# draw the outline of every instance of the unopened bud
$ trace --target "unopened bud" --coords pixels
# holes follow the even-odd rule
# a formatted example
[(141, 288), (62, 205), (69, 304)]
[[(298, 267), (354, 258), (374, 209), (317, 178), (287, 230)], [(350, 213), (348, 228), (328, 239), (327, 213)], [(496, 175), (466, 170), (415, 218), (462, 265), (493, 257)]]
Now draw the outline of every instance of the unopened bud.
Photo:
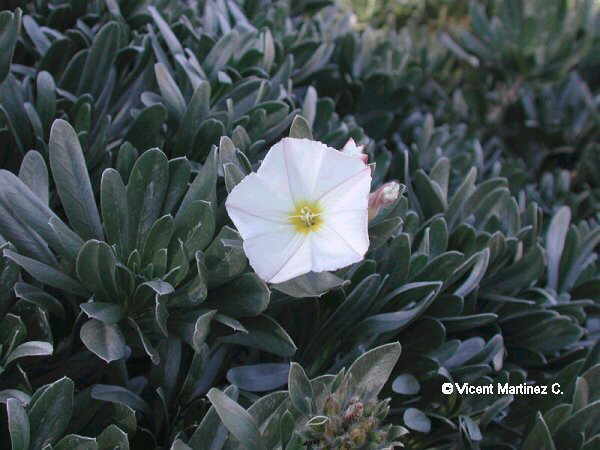
[(356, 144), (353, 138), (350, 138), (344, 146), (341, 151), (341, 152), (350, 156), (358, 157), (363, 160), (366, 164), (368, 160), (368, 155), (364, 151), (364, 145), (356, 145)]
[(340, 433), (340, 430), (343, 430), (343, 426), (342, 419), (338, 416), (331, 416), (329, 420), (326, 425), (325, 431), (324, 433), (325, 437), (332, 439)]
[(337, 415), (340, 411), (341, 406), (337, 400), (334, 395), (329, 395), (326, 399), (324, 405), (324, 409), (325, 413), (329, 416)]
[(350, 431), (350, 437), (354, 444), (359, 446), (365, 443), (367, 435), (367, 433), (360, 427), (356, 427)]
[(387, 416), (391, 407), (389, 405), (390, 401), (389, 399), (385, 399), (378, 404), (375, 413), (375, 417), (380, 420), (384, 420)]
[(369, 195), (368, 212), (368, 217), (370, 221), (378, 215), (382, 208), (392, 205), (399, 197), (405, 188), (396, 181), (390, 181), (381, 186)]
[(377, 426), (377, 420), (373, 417), (368, 417), (363, 423), (363, 427), (365, 431), (370, 432), (375, 430)]
[(364, 405), (360, 402), (356, 402), (358, 403), (353, 403), (348, 406), (344, 415), (344, 422), (353, 422), (359, 418), (363, 415)]

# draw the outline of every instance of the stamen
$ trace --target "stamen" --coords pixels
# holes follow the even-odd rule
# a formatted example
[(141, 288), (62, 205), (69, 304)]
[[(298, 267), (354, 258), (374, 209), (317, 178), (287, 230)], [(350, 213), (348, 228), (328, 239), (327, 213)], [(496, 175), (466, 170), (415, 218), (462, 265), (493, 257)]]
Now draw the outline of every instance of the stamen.
[(295, 213), (289, 216), (290, 221), (295, 225), (297, 230), (303, 233), (305, 233), (316, 230), (320, 226), (321, 222), (320, 216), (322, 215), (320, 207), (315, 204), (305, 204), (301, 205), (298, 205)]
[(306, 225), (307, 226), (312, 226), (313, 224), (315, 215), (313, 213), (307, 206), (303, 206), (300, 211), (301, 215), (301, 219)]

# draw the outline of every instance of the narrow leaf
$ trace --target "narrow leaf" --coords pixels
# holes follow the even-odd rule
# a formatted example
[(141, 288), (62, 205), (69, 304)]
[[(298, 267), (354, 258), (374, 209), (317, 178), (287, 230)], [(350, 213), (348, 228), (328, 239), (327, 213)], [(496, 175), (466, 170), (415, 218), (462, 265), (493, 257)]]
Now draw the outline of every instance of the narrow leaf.
[(49, 149), (50, 165), (58, 194), (70, 223), (74, 230), (84, 239), (103, 239), (103, 230), (91, 185), (85, 160), (78, 137), (70, 124), (63, 120), (57, 119), (52, 126), (50, 134)]
[(227, 428), (247, 450), (264, 450), (265, 448), (263, 444), (261, 435), (257, 425), (251, 415), (237, 403), (220, 390), (213, 388), (208, 392), (207, 396), (211, 402), (222, 421)]

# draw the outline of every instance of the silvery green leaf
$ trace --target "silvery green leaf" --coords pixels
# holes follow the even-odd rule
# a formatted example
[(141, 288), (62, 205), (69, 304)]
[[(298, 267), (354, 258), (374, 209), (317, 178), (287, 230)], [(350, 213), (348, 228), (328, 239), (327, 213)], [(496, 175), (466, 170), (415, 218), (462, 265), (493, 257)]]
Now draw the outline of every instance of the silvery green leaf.
[[(219, 417), (216, 407), (212, 405), (207, 412), (189, 441), (189, 445), (195, 450), (201, 450), (218, 449), (222, 448), (229, 434), (227, 429)], [(238, 389), (234, 386), (230, 386), (224, 390), (224, 394), (234, 401), (238, 399)]]
[(182, 201), (175, 219), (177, 224), (179, 215), (185, 215), (187, 208), (194, 202), (202, 200), (214, 205), (216, 198), (217, 164), (218, 159), (216, 149), (211, 151), (202, 167), (194, 179)]
[(0, 170), (0, 233), (20, 250), (44, 263), (52, 265), (56, 264), (56, 259), (49, 249), (49, 245), (54, 249), (60, 249), (63, 245), (50, 224), (53, 219), (61, 223), (64, 229), (68, 230), (67, 236), (71, 239), (81, 239), (67, 227), (45, 203), (26, 186), (20, 179), (10, 172), (5, 170)]
[(399, 343), (395, 342), (378, 347), (363, 354), (352, 364), (347, 373), (347, 376), (351, 376), (356, 390), (364, 393), (366, 397), (373, 399), (377, 397), (390, 375), (401, 353), (401, 347)]
[(431, 429), (431, 421), (423, 412), (418, 409), (414, 408), (408, 408), (405, 412), (403, 416), (404, 422), (408, 428), (424, 433), (428, 433)]
[(162, 96), (171, 115), (178, 121), (182, 118), (186, 110), (186, 104), (183, 96), (175, 81), (166, 66), (160, 62), (154, 65), (156, 79)]
[(207, 308), (216, 309), (222, 313), (235, 318), (252, 317), (259, 315), (267, 308), (270, 298), (270, 291), (264, 282), (256, 275), (252, 273), (245, 273), (230, 282), (211, 290), (206, 303)]
[(99, 301), (110, 302), (114, 302), (119, 296), (116, 278), (116, 267), (117, 261), (112, 248), (105, 242), (94, 240), (90, 240), (83, 245), (80, 250), (77, 258), (76, 267), (78, 277), (84, 285), (93, 292)]
[(97, 442), (95, 438), (87, 437), (73, 434), (69, 434), (63, 438), (53, 446), (53, 450), (97, 450), (98, 446)]
[(16, 296), (21, 299), (36, 305), (53, 314), (54, 314), (63, 319), (65, 318), (65, 310), (61, 302), (57, 298), (37, 287), (26, 283), (19, 282), (14, 285), (14, 291)]
[(227, 371), (227, 380), (232, 384), (243, 390), (253, 392), (267, 392), (282, 387), (287, 383), (290, 366), (289, 364), (269, 363), (262, 364), (233, 367)]
[(31, 430), (31, 448), (41, 448), (46, 442), (52, 442), (61, 436), (67, 428), (72, 417), (73, 407), (74, 383), (69, 379), (65, 377), (53, 383), (40, 388), (34, 395), (28, 409), (28, 413)]
[(302, 298), (309, 297), (319, 297), (331, 290), (349, 284), (349, 281), (336, 276), (330, 272), (311, 272), (297, 277), (285, 282), (271, 285), (273, 289), (280, 291), (292, 297)]
[(14, 398), (10, 398), (6, 401), (8, 424), (7, 422), (12, 448), (12, 450), (29, 450), (30, 440), (30, 423), (27, 413), (21, 404), (20, 401)]
[(17, 8), (15, 12), (7, 11), (2, 11), (0, 14), (0, 48), (2, 48), (2, 55), (0, 58), (0, 83), (3, 82), (6, 77), (9, 73), (13, 55), (20, 29), (22, 13), (21, 9)]
[(11, 353), (6, 357), (5, 366), (16, 360), (20, 358), (34, 356), (47, 356), (52, 355), (53, 351), (53, 347), (51, 343), (40, 341), (29, 341), (19, 345), (13, 349)]
[(174, 232), (174, 222), (172, 216), (169, 214), (163, 216), (156, 220), (148, 232), (147, 236), (142, 245), (142, 264), (150, 262), (155, 257), (156, 253), (168, 247)]
[(89, 292), (77, 281), (60, 271), (43, 263), (8, 250), (4, 250), (4, 256), (15, 262), (34, 278), (43, 283), (48, 285), (75, 295), (87, 297)]
[(131, 172), (127, 186), (127, 205), (129, 209), (129, 224), (130, 242), (135, 244), (137, 249), (144, 242), (150, 229), (160, 216), (168, 185), (169, 173), (168, 161), (164, 153), (158, 149), (152, 149), (144, 152), (136, 162)]
[(69, 123), (59, 119), (54, 122), (50, 133), (49, 154), (52, 173), (58, 193), (72, 228), (84, 239), (103, 239), (104, 235), (83, 152), (78, 138), (75, 131)]
[(410, 373), (406, 373), (399, 376), (394, 379), (392, 386), (393, 391), (405, 395), (414, 395), (418, 393), (420, 389), (419, 381), (412, 375)]
[(449, 332), (457, 332), (477, 328), (496, 321), (498, 317), (495, 313), (482, 313), (481, 314), (465, 315), (453, 318), (444, 318), (442, 322)]
[(138, 336), (146, 354), (151, 358), (153, 364), (158, 365), (160, 361), (160, 356), (157, 350), (154, 348), (137, 323), (133, 318), (129, 317), (128, 321), (132, 328), (134, 329)]
[(107, 324), (95, 319), (90, 319), (82, 327), (80, 331), (80, 336), (82, 341), (89, 350), (107, 363), (121, 359), (127, 355), (127, 349), (125, 340), (118, 326), (111, 324)]
[(79, 306), (86, 314), (89, 318), (96, 319), (108, 325), (117, 323), (122, 319), (123, 313), (120, 306), (116, 304), (98, 302), (94, 301), (94, 302), (83, 303)]
[(289, 371), (288, 380), (288, 386), (291, 403), (299, 412), (306, 416), (312, 414), (315, 406), (313, 398), (314, 394), (312, 386), (303, 368), (298, 363), (292, 363)]
[(6, 389), (1, 391), (0, 392), (0, 403), (6, 404), (9, 399), (15, 399), (19, 401), (22, 406), (27, 406), (31, 400), (31, 396), (24, 392), (16, 389)]
[(151, 409), (147, 403), (138, 395), (128, 389), (119, 386), (113, 385), (95, 384), (91, 390), (91, 396), (95, 399), (124, 405), (136, 410), (142, 411), (147, 414), (150, 413)]
[(138, 152), (135, 147), (128, 142), (124, 142), (119, 148), (117, 154), (115, 167), (121, 176), (123, 183), (127, 184), (128, 182), (131, 171), (138, 157)]
[(47, 205), (49, 201), (49, 183), (47, 166), (41, 154), (37, 151), (31, 150), (24, 157), (19, 170), (19, 178)]
[(228, 226), (224, 226), (205, 252), (208, 281), (209, 288), (213, 288), (223, 284), (241, 274), (247, 266), (247, 260), (242, 248), (235, 247), (224, 243), (224, 240), (232, 240), (239, 239), (239, 234), (233, 229)]
[(265, 450), (261, 435), (257, 425), (251, 415), (237, 403), (220, 390), (213, 388), (206, 394), (215, 409), (221, 420), (230, 432), (249, 450)]
[(161, 145), (161, 128), (167, 117), (167, 109), (161, 104), (154, 104), (145, 108), (139, 112), (127, 130), (125, 140), (136, 148), (142, 151)]
[(307, 89), (302, 108), (302, 115), (301, 117), (305, 118), (308, 125), (308, 129), (311, 130), (314, 125), (317, 112), (317, 101), (318, 99), (317, 92), (313, 86), (309, 86)]
[(543, 448), (550, 450), (555, 450), (556, 448), (553, 439), (541, 413), (537, 412), (535, 424), (527, 436), (523, 445), (523, 450), (531, 450)]
[(208, 74), (212, 78), (224, 67), (232, 55), (240, 37), (237, 31), (234, 30), (222, 36), (212, 48), (210, 52), (206, 56), (203, 62), (203, 67)]
[(366, 318), (355, 327), (355, 332), (357, 336), (378, 336), (385, 333), (398, 333), (409, 325), (423, 314), (431, 304), (436, 297), (437, 293), (437, 289), (431, 292), (410, 309), (373, 315)]
[(433, 216), (438, 213), (443, 213), (447, 208), (447, 200), (443, 190), (438, 183), (427, 176), (424, 171), (420, 169), (415, 173), (415, 187), (419, 202), (426, 218)]
[(116, 425), (112, 424), (106, 428), (98, 435), (97, 440), (98, 445), (101, 450), (114, 448), (118, 448), (120, 450), (129, 450), (129, 442), (128, 435)]
[(224, 177), (227, 191), (231, 192), (236, 185), (240, 183), (245, 176), (245, 174), (242, 170), (237, 164), (231, 163), (226, 163), (223, 167)]
[(220, 342), (234, 343), (256, 348), (284, 357), (290, 357), (296, 352), (297, 348), (292, 339), (284, 329), (274, 320), (266, 315), (244, 319), (245, 332), (230, 335), (219, 338)]
[(195, 90), (182, 118), (180, 126), (174, 138), (175, 144), (173, 152), (173, 156), (180, 156), (189, 155), (194, 145), (194, 139), (198, 133), (198, 124), (202, 124), (208, 117), (210, 113), (210, 105), (211, 89), (210, 84), (206, 81), (201, 81)]
[(116, 22), (107, 22), (96, 34), (89, 52), (86, 57), (85, 64), (79, 74), (79, 81), (77, 91), (78, 95), (87, 93), (92, 94), (95, 98), (99, 98), (106, 85), (106, 78), (97, 76), (99, 73), (108, 74), (115, 60), (119, 44), (119, 24)]
[(103, 172), (101, 183), (101, 195), (102, 217), (108, 243), (117, 246), (117, 251), (122, 255), (129, 255), (132, 244), (130, 241), (129, 216), (129, 210), (126, 189), (119, 172), (114, 169), (109, 168)]
[(181, 44), (177, 38), (168, 25), (154, 6), (150, 6), (148, 9), (154, 21), (158, 27), (164, 39), (172, 54), (175, 55), (179, 53), (183, 53), (183, 48)]
[(312, 140), (313, 138), (310, 124), (303, 116), (297, 115), (294, 119), (291, 126), (289, 136), (293, 138), (304, 139), (308, 139)]
[(479, 283), (483, 278), (485, 274), (489, 261), (489, 249), (485, 248), (478, 256), (477, 261), (474, 265), (467, 279), (455, 290), (454, 294), (465, 297), (474, 289), (478, 287)]
[(181, 440), (179, 439), (178, 439), (174, 441), (171, 447), (171, 450), (192, 450), (192, 448), (190, 447)]
[(210, 329), (210, 324), (212, 320), (216, 313), (215, 309), (204, 314), (200, 315), (196, 321), (194, 330), (193, 339), (193, 343), (194, 349), (198, 352), (201, 348), (205, 341), (209, 333)]

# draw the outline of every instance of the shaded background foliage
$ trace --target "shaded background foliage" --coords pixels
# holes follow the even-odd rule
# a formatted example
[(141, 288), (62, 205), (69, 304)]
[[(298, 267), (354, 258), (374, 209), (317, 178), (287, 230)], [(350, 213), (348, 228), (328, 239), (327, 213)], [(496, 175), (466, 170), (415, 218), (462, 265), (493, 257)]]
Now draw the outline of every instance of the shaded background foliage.
[[(176, 0), (14, 1), (0, 13), (0, 165), (0, 395), (3, 430), (0, 445), (14, 449), (69, 448), (307, 448), (387, 448), (397, 441), (412, 449), (455, 448), (596, 449), (600, 441), (600, 345), (598, 246), (600, 242), (599, 43), (597, 6), (593, 1), (533, 0), (390, 2)], [(278, 285), (266, 286), (250, 269), (222, 204), (229, 190), (259, 164), (270, 145), (286, 135), (315, 138), (339, 149), (351, 137), (364, 146), (375, 166), (373, 188), (392, 178), (406, 185), (406, 194), (370, 222), (371, 247), (364, 261), (335, 273), (312, 274)], [(442, 396), (440, 384), (449, 382), (562, 384), (559, 396)]]

